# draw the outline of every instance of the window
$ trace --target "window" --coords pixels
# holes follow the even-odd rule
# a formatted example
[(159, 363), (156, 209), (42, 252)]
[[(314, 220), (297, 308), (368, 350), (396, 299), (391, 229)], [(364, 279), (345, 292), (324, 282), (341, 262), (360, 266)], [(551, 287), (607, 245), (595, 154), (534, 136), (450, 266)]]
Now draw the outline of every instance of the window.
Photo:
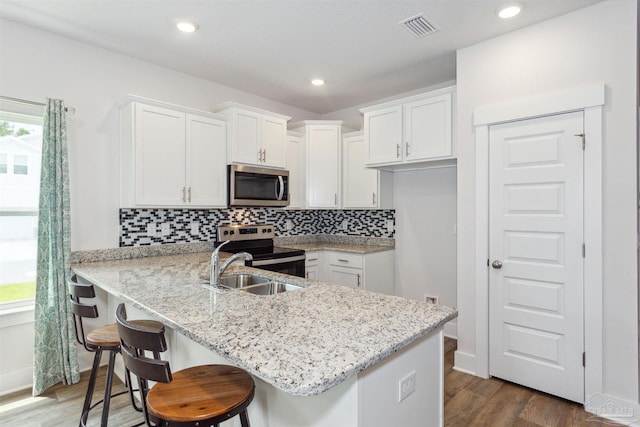
[(42, 141), (42, 108), (26, 114), (10, 103), (2, 102), (0, 106), (0, 309), (24, 305), (32, 305), (35, 292), (37, 247), (37, 234), (40, 172)]
[(28, 175), (28, 155), (21, 155), (17, 154), (15, 156), (14, 154), (13, 171), (14, 175)]

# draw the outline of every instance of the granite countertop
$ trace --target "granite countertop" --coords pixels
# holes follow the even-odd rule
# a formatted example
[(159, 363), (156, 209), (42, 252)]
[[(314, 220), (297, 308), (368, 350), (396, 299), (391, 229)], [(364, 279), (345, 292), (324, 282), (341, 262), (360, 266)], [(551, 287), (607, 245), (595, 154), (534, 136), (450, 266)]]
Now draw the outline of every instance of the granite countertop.
[(328, 242), (315, 242), (311, 243), (290, 244), (284, 243), (279, 246), (294, 249), (301, 249), (307, 252), (327, 250), (345, 252), (359, 254), (366, 254), (390, 250), (394, 250), (394, 247), (384, 246), (379, 246), (356, 244), (351, 244)]
[(305, 288), (272, 296), (256, 296), (240, 290), (218, 292), (202, 288), (203, 278), (208, 277), (211, 251), (186, 254), (78, 263), (71, 266), (75, 273), (197, 342), (261, 379), (290, 394), (304, 396), (320, 394), (438, 328), (457, 316), (457, 311), (452, 308), (283, 275), (242, 266), (232, 266), (231, 271), (239, 272), (248, 270), (274, 278), (285, 278)]

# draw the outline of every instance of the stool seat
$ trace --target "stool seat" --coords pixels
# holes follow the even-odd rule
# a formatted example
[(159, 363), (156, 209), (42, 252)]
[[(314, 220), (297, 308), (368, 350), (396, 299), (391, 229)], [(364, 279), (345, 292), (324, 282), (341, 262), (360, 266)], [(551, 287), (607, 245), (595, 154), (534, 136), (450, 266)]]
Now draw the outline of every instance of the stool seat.
[[(86, 339), (87, 344), (96, 347), (100, 346), (105, 349), (113, 347), (119, 349), (120, 343), (120, 338), (118, 332), (116, 323), (111, 323), (98, 328), (87, 334)], [(133, 320), (129, 322), (135, 325), (153, 328), (158, 327), (159, 322), (152, 320), (142, 319), (144, 320)]]
[(158, 383), (149, 390), (147, 397), (148, 410), (153, 415), (161, 419), (172, 422), (189, 422), (212, 419), (230, 413), (234, 413), (236, 408), (244, 406), (253, 399), (254, 389), (254, 383), (252, 378), (247, 372), (234, 366), (222, 365), (201, 365), (173, 373), (173, 380), (169, 383)]

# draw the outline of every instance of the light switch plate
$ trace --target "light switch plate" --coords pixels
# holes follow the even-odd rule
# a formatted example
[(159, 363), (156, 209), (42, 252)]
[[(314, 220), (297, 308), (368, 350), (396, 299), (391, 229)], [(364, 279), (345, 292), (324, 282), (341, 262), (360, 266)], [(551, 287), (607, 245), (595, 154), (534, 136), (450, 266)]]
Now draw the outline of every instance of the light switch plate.
[(162, 223), (161, 226), (161, 232), (162, 236), (165, 236), (170, 235), (171, 231), (171, 228), (170, 223)]

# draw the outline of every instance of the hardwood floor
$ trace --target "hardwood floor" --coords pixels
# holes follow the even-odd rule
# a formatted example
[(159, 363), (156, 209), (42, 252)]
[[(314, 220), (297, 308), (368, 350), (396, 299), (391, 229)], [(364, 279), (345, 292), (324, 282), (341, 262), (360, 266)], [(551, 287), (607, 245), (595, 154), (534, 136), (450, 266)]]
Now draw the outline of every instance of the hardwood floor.
[[(489, 426), (494, 427), (506, 426), (531, 427), (537, 426), (550, 427), (584, 426), (589, 427), (605, 427), (619, 425), (608, 421), (595, 418), (584, 410), (581, 405), (494, 378), (484, 379), (453, 370), (453, 356), (456, 346), (456, 340), (445, 339), (445, 388), (444, 392), (445, 414), (445, 427)], [(39, 397), (31, 397), (30, 389), (0, 397), (0, 425), (6, 427), (77, 426), (88, 380), (88, 372), (82, 374), (83, 381), (76, 385), (68, 386), (56, 385)], [(142, 414), (135, 412), (130, 406), (127, 394), (112, 399), (109, 426), (130, 426), (142, 421)], [(90, 414), (88, 426), (100, 426), (100, 406)], [(124, 390), (124, 386), (116, 379), (114, 383), (114, 390)], [(103, 381), (98, 380), (96, 393), (102, 395)]]
[(445, 427), (489, 426), (494, 427), (509, 426), (530, 427), (539, 426), (548, 427), (583, 426), (593, 427), (616, 426), (621, 425), (594, 416), (583, 409), (582, 405), (495, 378), (484, 379), (453, 370), (454, 352), (456, 348), (456, 340), (445, 338), (445, 382), (444, 399)]

